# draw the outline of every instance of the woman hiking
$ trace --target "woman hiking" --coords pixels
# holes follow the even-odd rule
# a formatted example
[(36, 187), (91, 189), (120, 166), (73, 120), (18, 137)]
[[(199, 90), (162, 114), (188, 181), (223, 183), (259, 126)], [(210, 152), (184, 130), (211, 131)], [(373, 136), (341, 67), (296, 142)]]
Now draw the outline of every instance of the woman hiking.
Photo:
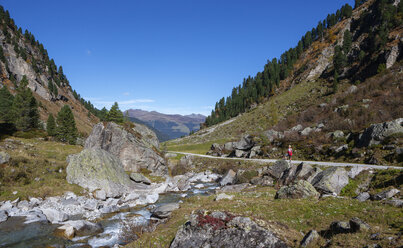
[(291, 160), (293, 151), (291, 145), (289, 145), (287, 153), (287, 157), (288, 157), (290, 164), (291, 162)]

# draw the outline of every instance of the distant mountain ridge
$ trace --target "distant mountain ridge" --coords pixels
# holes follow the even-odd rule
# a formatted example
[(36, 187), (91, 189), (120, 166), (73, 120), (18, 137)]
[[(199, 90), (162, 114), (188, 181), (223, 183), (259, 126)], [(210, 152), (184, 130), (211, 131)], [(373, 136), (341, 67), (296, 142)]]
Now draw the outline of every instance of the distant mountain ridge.
[(154, 111), (146, 111), (138, 109), (130, 109), (124, 112), (128, 117), (137, 119), (146, 124), (154, 129), (158, 130), (163, 135), (159, 135), (163, 140), (159, 141), (165, 141), (169, 139), (173, 139), (181, 137), (190, 133), (190, 132), (199, 130), (200, 124), (204, 122), (206, 117), (204, 115), (198, 114), (183, 115), (175, 114), (165, 114)]

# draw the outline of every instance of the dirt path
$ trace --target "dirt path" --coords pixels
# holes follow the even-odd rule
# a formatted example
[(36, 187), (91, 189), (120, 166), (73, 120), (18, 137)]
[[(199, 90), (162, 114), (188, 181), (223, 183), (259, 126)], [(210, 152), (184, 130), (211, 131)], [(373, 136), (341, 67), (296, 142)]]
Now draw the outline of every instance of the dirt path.
[[(331, 162), (309, 161), (292, 160), (292, 164), (299, 164), (303, 162), (304, 163), (312, 165), (328, 166), (345, 167), (355, 167), (355, 166), (368, 168), (379, 169), (390, 169), (388, 168), (397, 169), (403, 169), (403, 167), (390, 166), (384, 165), (375, 165), (363, 164), (351, 163), (347, 163), (337, 162), (339, 163)], [(183, 152), (169, 151), (171, 153), (175, 153), (180, 154), (189, 155), (206, 158), (219, 159), (234, 160), (251, 161), (261, 163), (273, 163), (279, 159), (258, 159), (238, 158), (218, 157), (207, 155), (196, 154)]]

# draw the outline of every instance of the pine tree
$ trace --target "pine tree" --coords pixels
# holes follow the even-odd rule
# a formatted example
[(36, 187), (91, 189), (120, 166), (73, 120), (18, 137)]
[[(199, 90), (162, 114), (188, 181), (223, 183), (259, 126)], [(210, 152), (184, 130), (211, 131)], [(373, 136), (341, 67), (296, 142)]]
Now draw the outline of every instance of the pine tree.
[(70, 144), (75, 144), (78, 136), (78, 134), (75, 122), (73, 113), (68, 105), (64, 105), (58, 113), (57, 118), (57, 125), (58, 125), (56, 129), (57, 130), (57, 134), (56, 135), (59, 140), (63, 142), (67, 142)]
[(48, 135), (51, 136), (55, 136), (57, 133), (55, 120), (52, 114), (49, 114), (47, 121), (47, 127), (46, 125)]
[(24, 76), (22, 80), (21, 80), (17, 89), (17, 93), (15, 97), (13, 102), (12, 111), (14, 112), (16, 128), (20, 130), (25, 131), (32, 129), (37, 128), (39, 124), (39, 115), (38, 106), (36, 101), (32, 94), (31, 90), (27, 87), (28, 83), (26, 76)]
[(12, 123), (14, 122), (14, 118), (13, 113), (11, 106), (13, 105), (14, 96), (9, 92), (6, 86), (3, 86), (0, 90), (0, 121), (7, 123)]
[(335, 49), (335, 53), (333, 61), (334, 67), (338, 74), (339, 73), (340, 73), (344, 67), (347, 61), (347, 57), (344, 54), (341, 47), (340, 46), (336, 46)]
[(117, 102), (115, 102), (109, 111), (106, 117), (106, 120), (109, 121), (114, 122), (119, 124), (124, 122), (123, 114), (120, 110)]
[(352, 42), (352, 36), (350, 31), (348, 30), (347, 29), (344, 33), (343, 44), (343, 50), (345, 54), (348, 54), (351, 48)]

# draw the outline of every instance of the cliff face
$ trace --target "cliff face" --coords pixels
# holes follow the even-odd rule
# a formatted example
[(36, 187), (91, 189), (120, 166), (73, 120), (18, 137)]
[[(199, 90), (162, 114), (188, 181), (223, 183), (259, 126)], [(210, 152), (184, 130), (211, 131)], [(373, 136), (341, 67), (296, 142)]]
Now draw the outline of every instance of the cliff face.
[(49, 58), (46, 50), (41, 43), (35, 39), (34, 35), (25, 30), (24, 34), (21, 29), (17, 27), (9, 16), (8, 12), (0, 8), (0, 51), (0, 87), (6, 86), (14, 94), (19, 81), (25, 76), (27, 77), (29, 84), (28, 86), (32, 91), (39, 104), (39, 108), (41, 120), (45, 121), (50, 113), (56, 115), (62, 106), (66, 104), (70, 105), (73, 111), (78, 129), (81, 133), (88, 134), (91, 130), (92, 126), (100, 120), (93, 115), (88, 114), (88, 110), (82, 104), (79, 97), (75, 96), (67, 78), (64, 74), (61, 65), (58, 69), (53, 59)]

